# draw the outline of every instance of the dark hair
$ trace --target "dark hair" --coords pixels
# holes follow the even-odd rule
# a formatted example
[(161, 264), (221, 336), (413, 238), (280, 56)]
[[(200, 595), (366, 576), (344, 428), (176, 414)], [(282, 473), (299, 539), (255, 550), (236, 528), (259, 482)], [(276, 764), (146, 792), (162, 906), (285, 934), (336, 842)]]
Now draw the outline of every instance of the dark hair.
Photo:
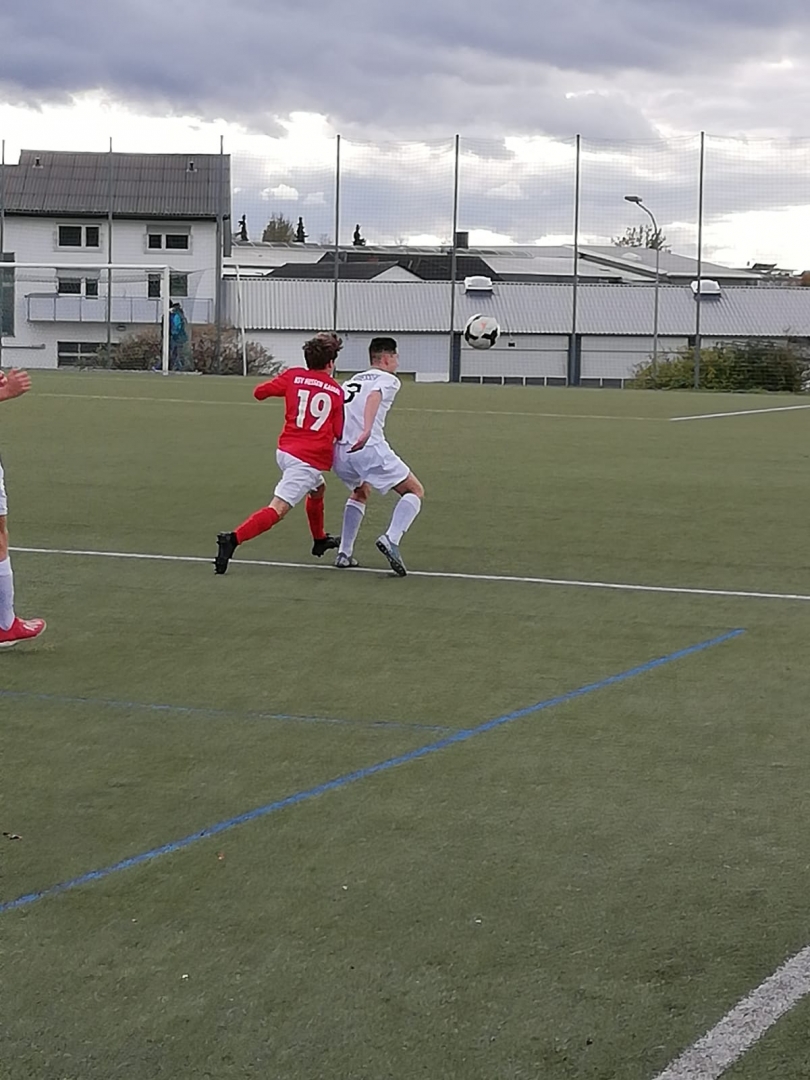
[(335, 360), (343, 344), (342, 339), (336, 334), (329, 332), (322, 332), (304, 343), (303, 350), (306, 364), (309, 369), (322, 370), (326, 368), (329, 363)]
[(396, 353), (398, 348), (396, 340), (392, 337), (386, 336), (381, 336), (372, 338), (369, 347), (369, 356), (372, 361), (383, 354), (388, 353)]

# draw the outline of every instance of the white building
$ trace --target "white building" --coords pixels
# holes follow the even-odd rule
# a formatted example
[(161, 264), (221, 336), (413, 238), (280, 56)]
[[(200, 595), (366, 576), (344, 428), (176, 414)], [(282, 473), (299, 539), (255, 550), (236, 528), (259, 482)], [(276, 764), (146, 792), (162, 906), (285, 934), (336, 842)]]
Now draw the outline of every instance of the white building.
[[(7, 262), (46, 264), (43, 269), (19, 269), (2, 272), (2, 364), (49, 368), (86, 363), (107, 340), (109, 316), (111, 342), (115, 342), (128, 333), (161, 322), (161, 273), (145, 269), (113, 272), (109, 304), (105, 263), (171, 267), (170, 296), (180, 302), (190, 323), (208, 323), (214, 320), (221, 260), (218, 256), (219, 238), (230, 241), (230, 160), (224, 155), (109, 154), (23, 151), (17, 165), (6, 165), (0, 182), (1, 258)], [(56, 269), (59, 264), (76, 264), (74, 269)]]
[[(231, 321), (285, 364), (301, 363), (301, 345), (312, 333), (336, 326), (345, 340), (339, 366), (344, 372), (365, 368), (370, 337), (390, 333), (399, 340), (401, 369), (425, 381), (460, 381), (555, 385), (620, 386), (633, 376), (635, 366), (648, 362), (652, 354), (656, 290), (648, 284), (579, 284), (575, 327), (573, 285), (494, 281), (488, 289), (468, 289), (462, 281), (455, 286), (453, 334), (450, 330), (451, 287), (449, 282), (340, 281), (336, 290), (333, 281), (267, 278), (225, 282), (226, 312)], [(767, 339), (810, 341), (810, 288), (731, 284), (700, 300), (701, 343), (706, 346), (730, 340)], [(660, 286), (658, 327), (660, 355), (694, 344), (697, 326), (696, 298), (690, 284)], [(461, 331), (471, 314), (493, 314), (502, 328), (496, 347), (478, 352), (463, 343)]]

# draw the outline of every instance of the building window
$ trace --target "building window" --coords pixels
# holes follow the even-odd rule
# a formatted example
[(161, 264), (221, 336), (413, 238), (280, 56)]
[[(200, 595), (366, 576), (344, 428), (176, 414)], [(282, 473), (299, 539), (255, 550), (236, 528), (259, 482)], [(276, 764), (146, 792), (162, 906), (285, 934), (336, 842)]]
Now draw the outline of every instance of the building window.
[[(12, 269), (0, 270), (0, 335), (5, 336), (14, 336), (15, 281), (15, 271)], [(11, 262), (15, 260), (15, 253), (3, 252), (0, 256), (0, 261)]]
[[(170, 273), (170, 297), (184, 298), (188, 297), (188, 274), (180, 273)], [(149, 273), (147, 283), (148, 289), (147, 294), (149, 298), (161, 298), (161, 285), (162, 275), (157, 273)]]
[(57, 342), (57, 362), (59, 367), (80, 367), (97, 366), (99, 362), (99, 355), (105, 347), (102, 342)]
[(174, 225), (147, 225), (146, 250), (160, 250), (191, 251), (191, 226)]
[(88, 277), (88, 278), (60, 276), (57, 283), (57, 291), (59, 295), (84, 295), (88, 297), (93, 297), (97, 298), (99, 295), (99, 279), (95, 277)]
[(58, 247), (62, 248), (66, 247), (77, 248), (85, 247), (98, 249), (100, 245), (100, 228), (96, 225), (89, 226), (75, 225), (58, 225)]

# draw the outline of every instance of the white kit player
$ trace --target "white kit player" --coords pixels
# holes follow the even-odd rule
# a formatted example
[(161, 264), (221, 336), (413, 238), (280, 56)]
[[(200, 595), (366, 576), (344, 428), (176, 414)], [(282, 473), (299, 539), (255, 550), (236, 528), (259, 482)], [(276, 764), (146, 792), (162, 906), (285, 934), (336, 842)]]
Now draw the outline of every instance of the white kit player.
[(374, 337), (369, 346), (370, 368), (350, 379), (344, 386), (344, 432), (335, 449), (333, 471), (351, 490), (344, 512), (339, 551), (335, 561), (337, 567), (354, 567), (359, 564), (353, 556), (354, 544), (364, 517), (368, 497), (372, 488), (383, 495), (393, 490), (400, 496), (386, 532), (377, 539), (376, 546), (382, 552), (397, 575), (406, 576), (406, 568), (398, 551), (401, 539), (420, 512), (424, 489), (409, 467), (392, 449), (386, 441), (384, 428), (386, 416), (400, 388), (400, 382), (395, 373), (399, 364), (396, 339), (390, 337)]

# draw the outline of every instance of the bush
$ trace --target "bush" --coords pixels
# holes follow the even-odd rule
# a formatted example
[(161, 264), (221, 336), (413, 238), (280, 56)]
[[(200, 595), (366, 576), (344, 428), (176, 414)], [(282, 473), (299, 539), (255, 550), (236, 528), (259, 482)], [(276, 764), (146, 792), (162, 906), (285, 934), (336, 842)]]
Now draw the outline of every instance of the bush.
[[(731, 392), (762, 391), (800, 393), (810, 389), (810, 353), (807, 346), (788, 342), (763, 339), (753, 339), (737, 342), (729, 342), (701, 350), (699, 389)], [(637, 366), (630, 387), (641, 389), (691, 389), (695, 387), (694, 350), (689, 346), (658, 359), (656, 368), (650, 360)]]
[[(189, 342), (183, 346), (183, 357), (186, 369), (206, 374), (242, 374), (243, 364), (240, 336), (236, 328), (228, 325), (221, 328), (220, 347), (220, 362), (216, 363), (216, 327), (210, 324), (189, 327)], [(161, 327), (155, 326), (129, 334), (112, 347), (107, 367), (122, 370), (149, 370), (162, 363), (162, 342)], [(256, 342), (248, 341), (246, 345), (247, 373), (252, 375), (261, 374), (274, 375), (282, 367), (263, 346)], [(99, 360), (104, 363), (106, 358), (100, 353)]]

